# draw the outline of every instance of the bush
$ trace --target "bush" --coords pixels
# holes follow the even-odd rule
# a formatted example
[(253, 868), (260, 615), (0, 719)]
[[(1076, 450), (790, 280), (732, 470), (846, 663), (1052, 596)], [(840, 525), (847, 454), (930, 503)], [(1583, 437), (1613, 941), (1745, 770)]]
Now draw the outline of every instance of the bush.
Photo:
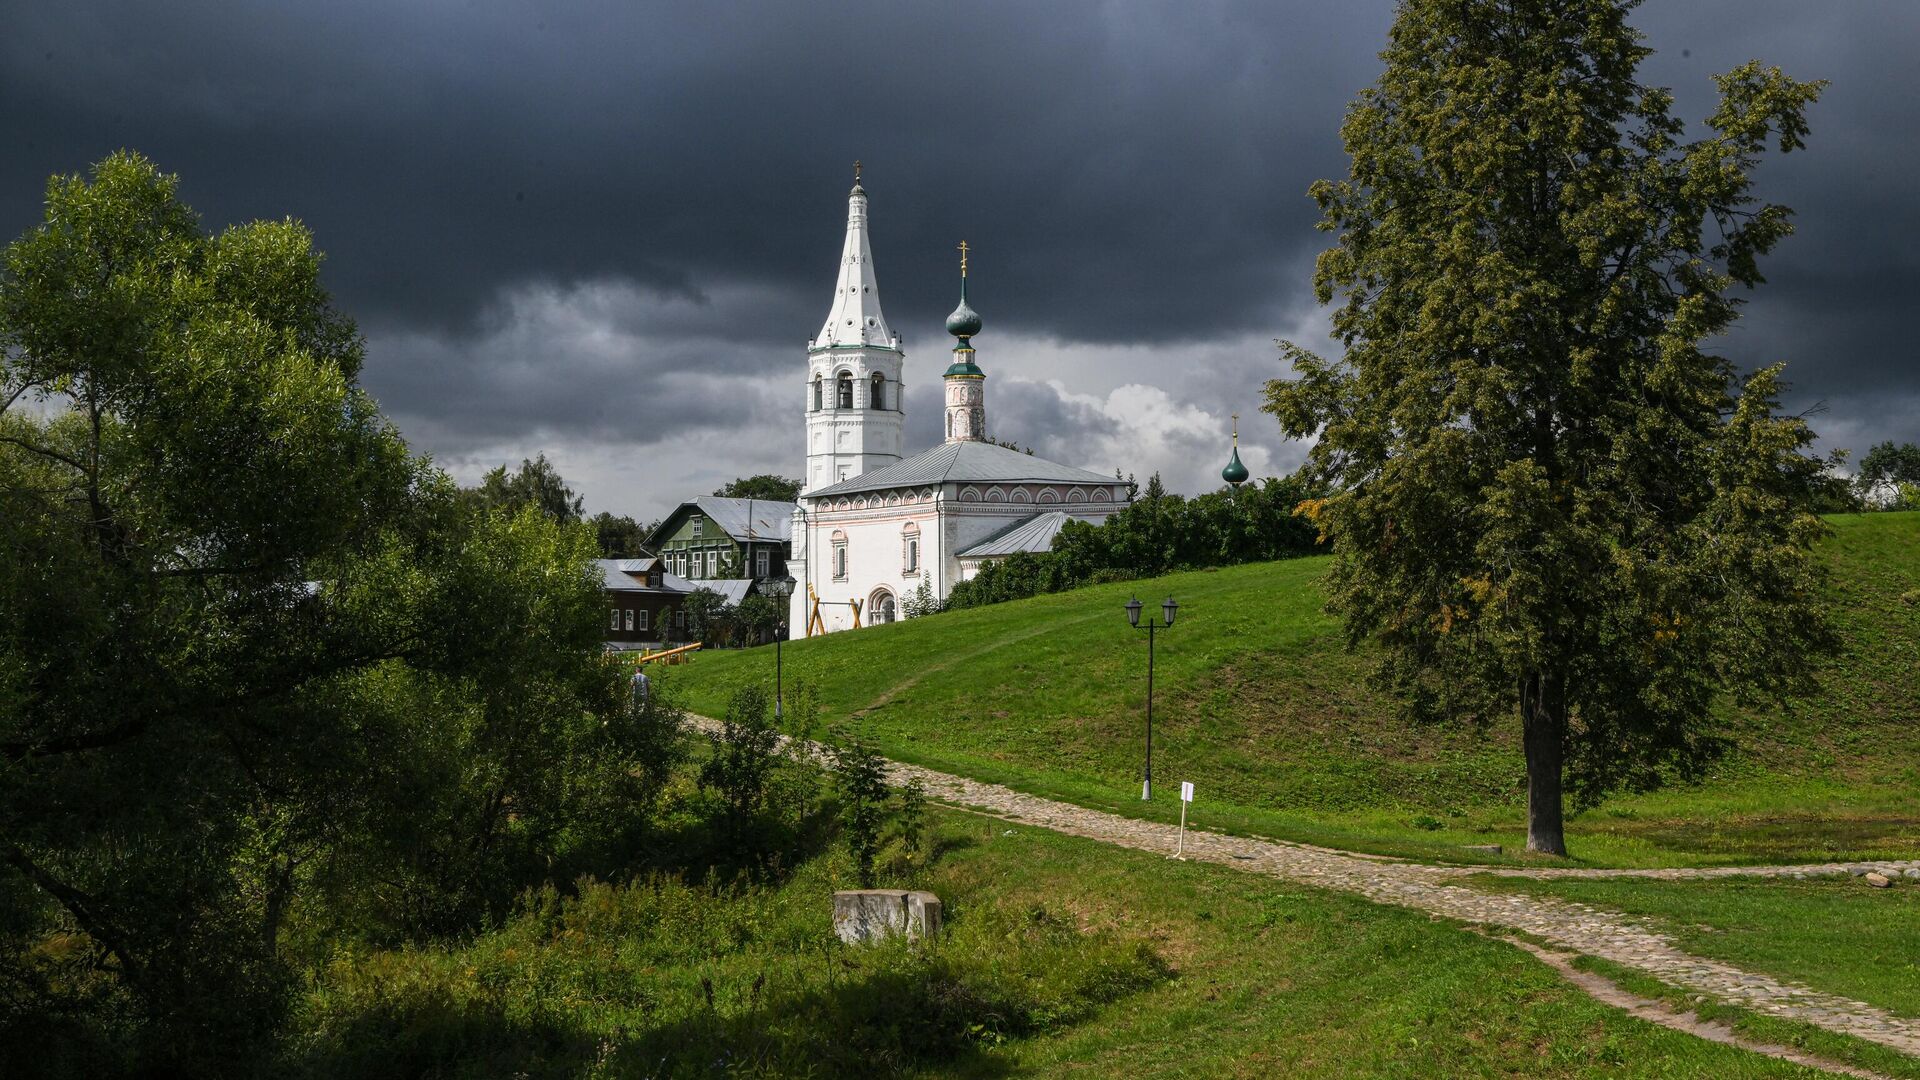
[(848, 738), (830, 749), (830, 760), (839, 798), (841, 831), (855, 864), (857, 878), (862, 888), (873, 887), (875, 857), (880, 845), (881, 823), (889, 791), (886, 781), (886, 763), (876, 750), (856, 739)]
[(1155, 475), (1142, 496), (1097, 526), (1078, 521), (1067, 522), (1047, 553), (1018, 553), (984, 566), (973, 579), (955, 585), (944, 606), (957, 609), (1062, 591), (1088, 584), (1155, 576), (1171, 571), (1263, 561), (1315, 553), (1318, 537), (1316, 529), (1293, 510), (1317, 492), (1299, 477), (1272, 478), (1239, 491), (1219, 491), (1188, 499), (1166, 493)]

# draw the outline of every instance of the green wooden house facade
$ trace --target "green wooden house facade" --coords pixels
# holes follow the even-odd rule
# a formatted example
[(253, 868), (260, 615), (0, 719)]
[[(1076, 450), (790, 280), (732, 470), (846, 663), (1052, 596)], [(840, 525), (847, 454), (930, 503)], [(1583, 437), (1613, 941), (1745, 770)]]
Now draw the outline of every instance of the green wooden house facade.
[(697, 585), (701, 581), (751, 579), (757, 581), (785, 576), (794, 503), (765, 500), (704, 497), (681, 504), (662, 521), (645, 545), (663, 560), (667, 572)]

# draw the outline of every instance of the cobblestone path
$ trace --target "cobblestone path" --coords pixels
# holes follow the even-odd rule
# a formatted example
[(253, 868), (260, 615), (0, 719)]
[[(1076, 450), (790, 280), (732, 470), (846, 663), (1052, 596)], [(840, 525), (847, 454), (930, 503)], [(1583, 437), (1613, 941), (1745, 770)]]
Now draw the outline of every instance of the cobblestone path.
[[(1631, 876), (1675, 880), (1751, 875), (1777, 876), (1866, 872), (1920, 875), (1920, 861), (1630, 871), (1439, 866), (1410, 863), (1273, 840), (1222, 835), (1189, 828), (1184, 843), (1185, 857), (1357, 894), (1377, 902), (1406, 907), (1465, 922), (1523, 932), (1563, 950), (1590, 955), (1635, 969), (1681, 989), (1711, 996), (1752, 1011), (1814, 1025), (1920, 1056), (1920, 1020), (1896, 1016), (1876, 1007), (1683, 952), (1664, 936), (1622, 915), (1555, 898), (1492, 894), (1453, 882), (1465, 875), (1487, 873), (1538, 878)], [(898, 784), (917, 777), (932, 798), (990, 813), (1009, 821), (1150, 852), (1173, 854), (1176, 828), (1025, 794), (1008, 788), (911, 765), (890, 762), (890, 780)], [(710, 730), (714, 723), (699, 717), (697, 725)]]

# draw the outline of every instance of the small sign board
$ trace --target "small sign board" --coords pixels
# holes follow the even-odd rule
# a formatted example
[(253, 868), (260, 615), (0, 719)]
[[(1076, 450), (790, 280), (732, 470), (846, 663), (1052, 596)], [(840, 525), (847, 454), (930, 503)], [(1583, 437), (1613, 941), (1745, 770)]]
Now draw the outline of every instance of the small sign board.
[(1181, 785), (1181, 798), (1183, 802), (1192, 802), (1194, 798), (1194, 786), (1192, 782), (1187, 782), (1183, 781)]

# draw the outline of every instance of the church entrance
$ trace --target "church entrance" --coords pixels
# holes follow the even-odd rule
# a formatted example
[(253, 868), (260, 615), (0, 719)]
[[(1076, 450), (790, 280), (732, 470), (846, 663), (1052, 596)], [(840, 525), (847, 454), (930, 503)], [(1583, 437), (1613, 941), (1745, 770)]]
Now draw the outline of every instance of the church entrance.
[(883, 589), (875, 591), (869, 599), (868, 609), (871, 613), (870, 623), (875, 625), (894, 622), (897, 616), (895, 597), (888, 591)]

